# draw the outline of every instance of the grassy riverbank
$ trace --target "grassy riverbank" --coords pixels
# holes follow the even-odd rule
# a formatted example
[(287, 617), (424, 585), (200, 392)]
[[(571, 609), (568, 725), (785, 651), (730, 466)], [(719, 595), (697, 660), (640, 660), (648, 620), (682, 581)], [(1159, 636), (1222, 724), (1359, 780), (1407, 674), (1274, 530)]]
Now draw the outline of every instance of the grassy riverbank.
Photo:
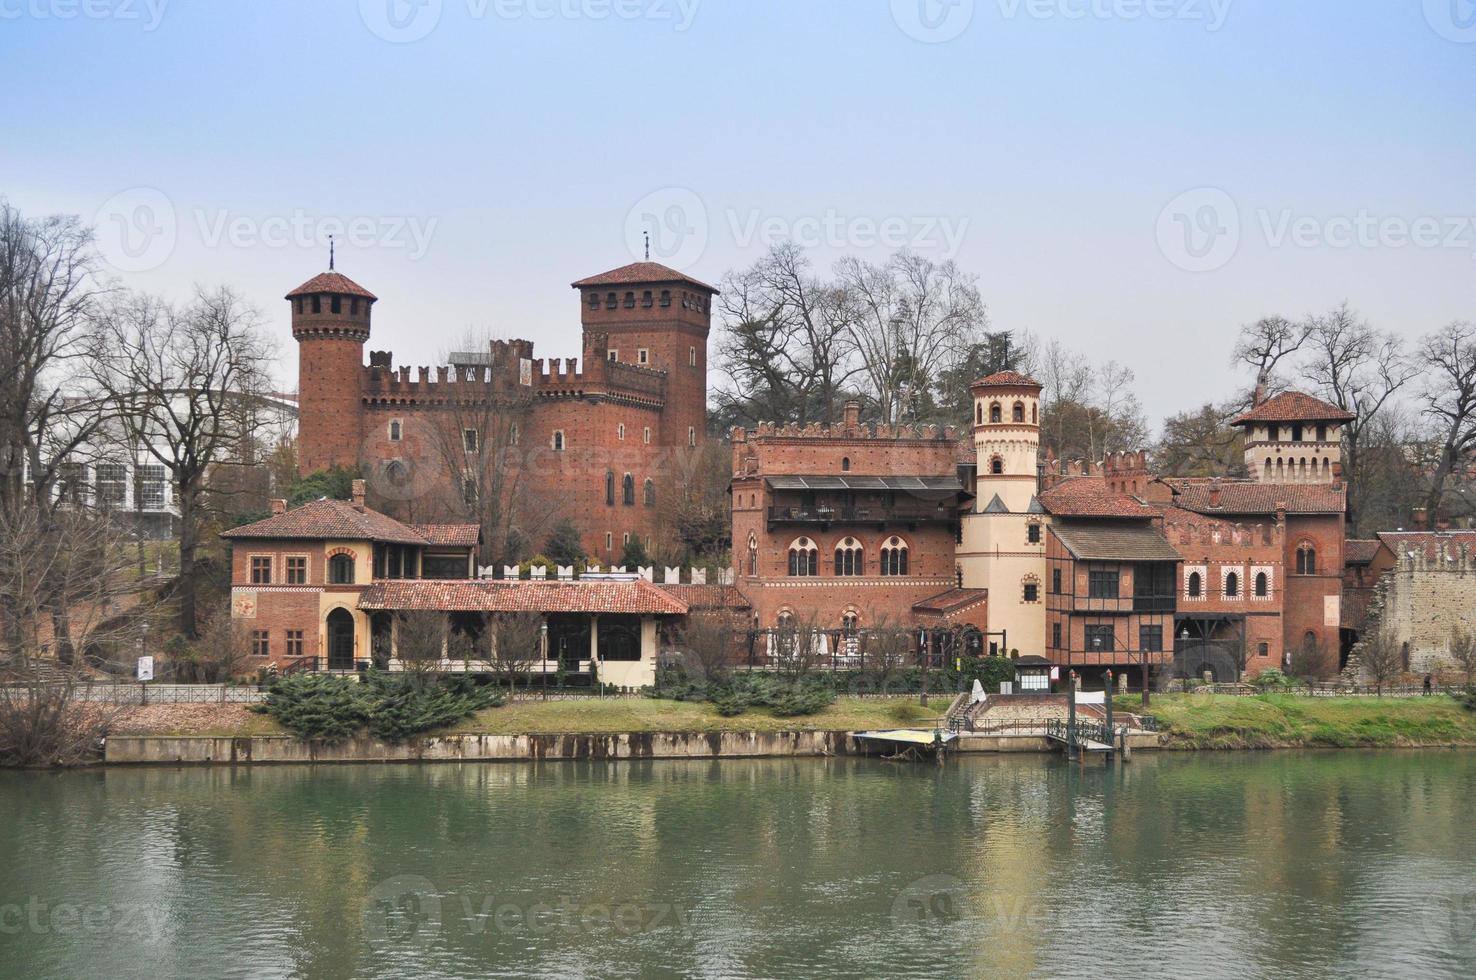
[[(1157, 717), (1164, 735), (1164, 749), (1257, 749), (1291, 747), (1392, 747), (1456, 745), (1476, 745), (1476, 714), (1448, 696), (1385, 698), (1366, 697), (1332, 698), (1271, 694), (1252, 697), (1184, 694), (1154, 696), (1147, 712)], [(1125, 711), (1143, 712), (1139, 696), (1119, 696), (1114, 704)]]

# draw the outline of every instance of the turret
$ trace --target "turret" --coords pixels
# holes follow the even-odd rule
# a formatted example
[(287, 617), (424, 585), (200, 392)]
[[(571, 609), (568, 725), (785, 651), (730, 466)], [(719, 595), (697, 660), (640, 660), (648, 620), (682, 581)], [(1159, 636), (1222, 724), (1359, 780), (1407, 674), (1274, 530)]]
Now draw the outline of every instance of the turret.
[(371, 309), (378, 297), (331, 268), (286, 294), (291, 307), (292, 335), (299, 345), (299, 412), (298, 467), (305, 474), (336, 465), (357, 466), (361, 434), (361, 387), (363, 372), (363, 349), (370, 336)]
[(971, 386), (974, 402), (977, 477), (976, 508), (985, 511), (997, 496), (1007, 512), (1018, 514), (1026, 512), (1039, 487), (1040, 400), (1042, 385), (1030, 378), (1015, 371), (1004, 371), (976, 380)]
[(1334, 483), (1342, 480), (1341, 458), (1343, 426), (1354, 419), (1352, 415), (1324, 401), (1299, 392), (1288, 392), (1266, 399), (1263, 388), (1258, 387), (1256, 405), (1230, 423), (1242, 430), (1246, 470), (1261, 483)]

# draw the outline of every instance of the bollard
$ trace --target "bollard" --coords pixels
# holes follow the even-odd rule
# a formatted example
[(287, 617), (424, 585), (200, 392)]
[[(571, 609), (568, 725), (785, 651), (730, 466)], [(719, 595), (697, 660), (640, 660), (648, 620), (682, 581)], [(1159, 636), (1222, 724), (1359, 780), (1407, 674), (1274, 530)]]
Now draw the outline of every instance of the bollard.
[(1106, 717), (1107, 741), (1108, 748), (1106, 762), (1110, 765), (1113, 759), (1113, 752), (1115, 736), (1115, 729), (1113, 723), (1113, 692), (1112, 688), (1113, 674), (1110, 668), (1106, 671), (1106, 679), (1104, 700)]

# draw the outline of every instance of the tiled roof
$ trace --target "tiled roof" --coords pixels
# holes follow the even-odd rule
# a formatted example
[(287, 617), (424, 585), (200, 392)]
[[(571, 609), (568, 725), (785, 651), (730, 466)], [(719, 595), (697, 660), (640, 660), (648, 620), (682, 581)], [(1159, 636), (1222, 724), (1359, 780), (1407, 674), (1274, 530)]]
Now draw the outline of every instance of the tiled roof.
[(1111, 525), (1092, 522), (1051, 525), (1050, 531), (1077, 560), (1089, 561), (1178, 561), (1180, 556), (1160, 532), (1147, 525)]
[(692, 610), (725, 608), (731, 610), (750, 610), (752, 605), (748, 598), (736, 587), (713, 584), (699, 585), (657, 584), (657, 588), (684, 603)]
[(408, 526), (424, 538), (429, 545), (476, 547), (480, 542), (480, 526), (475, 524), (414, 524)]
[(921, 600), (913, 604), (913, 610), (947, 613), (988, 598), (988, 589), (975, 589), (955, 588)]
[(607, 272), (576, 281), (571, 285), (575, 288), (594, 286), (669, 283), (686, 283), (714, 293), (718, 292), (714, 287), (662, 264), (653, 262), (636, 262)]
[(366, 508), (361, 510), (347, 501), (320, 498), (267, 519), (225, 531), (220, 536), (229, 539), (303, 539), (320, 540), (335, 539), (368, 540), (402, 544), (424, 545), (428, 543), (425, 537), (416, 530), (376, 511)]
[(1039, 389), (1043, 386), (1033, 379), (1019, 372), (1008, 370), (995, 373), (972, 382), (971, 388), (986, 387), (1031, 387)]
[(362, 591), (358, 607), (365, 610), (420, 610), (486, 612), (525, 612), (618, 614), (686, 615), (688, 604), (648, 582), (634, 581), (432, 580), (379, 581)]
[(1154, 510), (1136, 498), (1110, 489), (1102, 477), (1076, 477), (1066, 479), (1039, 495), (1039, 504), (1047, 513), (1064, 517), (1147, 518), (1154, 516)]
[(1203, 514), (1274, 514), (1281, 503), (1289, 513), (1312, 514), (1339, 514), (1346, 510), (1345, 490), (1341, 487), (1330, 484), (1275, 484), (1252, 482), (1219, 482), (1218, 506), (1211, 506), (1212, 484), (1209, 480), (1169, 480), (1165, 480), (1175, 493), (1174, 504), (1181, 508)]
[(1355, 417), (1338, 407), (1304, 393), (1292, 391), (1283, 393), (1270, 398), (1233, 420), (1231, 425), (1242, 425), (1256, 422), (1333, 421), (1351, 421)]
[(1344, 546), (1344, 557), (1346, 565), (1369, 564), (1381, 546), (1381, 542), (1377, 540), (1346, 539)]
[(1378, 532), (1377, 538), (1398, 557), (1409, 552), (1423, 550), (1427, 559), (1433, 561), (1439, 557), (1440, 547), (1444, 545), (1448, 555), (1457, 555), (1462, 544), (1471, 552), (1476, 553), (1476, 531), (1416, 532)]
[(335, 272), (326, 272), (315, 276), (287, 294), (285, 298), (290, 299), (300, 295), (327, 293), (333, 293), (366, 298), (372, 301), (377, 300), (376, 296), (342, 274)]

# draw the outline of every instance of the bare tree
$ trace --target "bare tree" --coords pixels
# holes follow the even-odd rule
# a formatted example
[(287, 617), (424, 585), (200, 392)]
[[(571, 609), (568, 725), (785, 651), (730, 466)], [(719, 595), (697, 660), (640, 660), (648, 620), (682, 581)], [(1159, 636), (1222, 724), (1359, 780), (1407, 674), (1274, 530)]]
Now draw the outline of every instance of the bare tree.
[(541, 665), (543, 657), (542, 644), (543, 619), (540, 614), (529, 612), (494, 613), (489, 619), (487, 634), (491, 661), (499, 673), (507, 677), (515, 689), (519, 678), (524, 678), (525, 686), (535, 667)]
[(739, 650), (742, 623), (727, 607), (727, 587), (723, 587), (722, 606), (713, 610), (702, 610), (691, 613), (673, 637), (673, 645), (682, 653), (682, 663), (688, 683), (708, 686), (721, 685), (727, 680), (733, 660)]
[(1433, 523), (1441, 511), (1447, 483), (1453, 474), (1464, 472), (1469, 467), (1476, 444), (1476, 327), (1469, 323), (1456, 322), (1424, 340), (1421, 351), (1423, 414), (1433, 433), (1437, 456), (1429, 481), (1425, 505), (1429, 519)]
[(438, 672), (442, 663), (454, 650), (449, 616), (443, 612), (427, 610), (410, 610), (396, 614), (393, 624), (395, 658), (401, 669), (418, 686), (423, 687), (427, 685), (431, 676)]
[(170, 655), (167, 665), (174, 680), (192, 683), (224, 683), (242, 674), (251, 661), (252, 625), (251, 621), (232, 618), (228, 610), (220, 609), (203, 618), (203, 626), (198, 643), (185, 645), (178, 655)]
[(660, 472), (652, 487), (660, 532), (655, 556), (673, 565), (692, 565), (721, 560), (729, 553), (731, 542), (731, 503), (730, 482), (732, 478), (731, 447), (726, 441), (708, 440), (698, 447), (675, 450), (664, 457)]
[(1232, 354), (1232, 363), (1247, 365), (1252, 369), (1255, 385), (1277, 390), (1282, 387), (1275, 374), (1278, 364), (1296, 354), (1307, 343), (1312, 326), (1310, 321), (1295, 323), (1280, 315), (1272, 315), (1242, 326)]
[(1327, 677), (1333, 671), (1333, 664), (1326, 645), (1319, 641), (1310, 639), (1293, 647), (1289, 658), (1287, 674), (1309, 682)]
[(1382, 696), (1383, 686), (1405, 672), (1404, 649), (1391, 632), (1384, 630), (1377, 630), (1366, 637), (1356, 649), (1364, 672), (1374, 681), (1378, 695)]
[(127, 436), (167, 471), (173, 481), (180, 518), (179, 627), (188, 640), (197, 636), (197, 554), (203, 523), (202, 501), (210, 468), (239, 459), (256, 428), (255, 413), (266, 386), (267, 346), (258, 331), (258, 315), (226, 287), (212, 292), (198, 291), (191, 304), (176, 308), (147, 296), (126, 297), (109, 310), (98, 333), (97, 375)]
[(1448, 648), (1449, 656), (1464, 672), (1467, 684), (1471, 685), (1476, 678), (1476, 635), (1471, 630), (1458, 626), (1452, 632)]
[(1163, 433), (1156, 450), (1156, 466), (1165, 475), (1185, 477), (1235, 475), (1244, 475), (1243, 436), (1228, 423), (1239, 411), (1238, 407), (1218, 406), (1207, 403), (1198, 410), (1174, 415), (1164, 421)]

